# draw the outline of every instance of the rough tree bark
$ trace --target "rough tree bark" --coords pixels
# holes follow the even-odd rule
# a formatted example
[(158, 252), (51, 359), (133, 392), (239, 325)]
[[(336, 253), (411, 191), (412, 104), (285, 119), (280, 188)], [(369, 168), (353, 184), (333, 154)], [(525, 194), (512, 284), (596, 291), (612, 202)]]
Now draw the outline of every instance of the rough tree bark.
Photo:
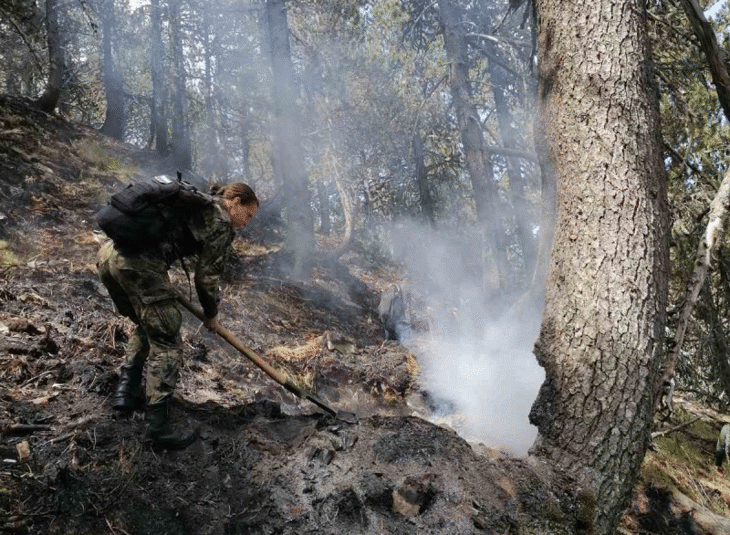
[(567, 0), (535, 0), (538, 36), (540, 130), (545, 137), (540, 145), (542, 164), (553, 169), (557, 187), (555, 236), (546, 288), (544, 313), (535, 353), (547, 376), (529, 416), (540, 432), (531, 454), (559, 473), (572, 476), (585, 504), (595, 506), (590, 528), (597, 534), (613, 534), (634, 484), (649, 440), (655, 387), (662, 354), (666, 315), (668, 270), (668, 213), (661, 152), (658, 105), (645, 26), (644, 0), (598, 0), (589, 4)]

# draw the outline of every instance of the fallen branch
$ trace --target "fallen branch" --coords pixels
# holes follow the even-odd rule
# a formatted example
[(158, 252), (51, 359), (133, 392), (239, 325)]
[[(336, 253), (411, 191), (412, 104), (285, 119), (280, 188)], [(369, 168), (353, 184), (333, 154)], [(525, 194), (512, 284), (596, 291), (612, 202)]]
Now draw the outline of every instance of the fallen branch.
[(76, 435), (75, 431), (73, 432), (67, 433), (54, 438), (50, 440), (50, 443), (56, 443), (61, 442), (67, 440), (71, 438)]
[(665, 430), (651, 433), (651, 437), (652, 439), (665, 436), (671, 433), (675, 432), (688, 426), (700, 419), (700, 417), (698, 416), (684, 423), (672, 428)]
[(12, 424), (5, 430), (9, 433), (31, 433), (37, 431), (48, 431), (51, 429), (50, 425), (44, 424)]
[(674, 490), (671, 501), (669, 505), (671, 512), (675, 518), (687, 519), (688, 528), (694, 533), (698, 532), (705, 533), (726, 533), (730, 532), (730, 520), (714, 513), (709, 509), (697, 503), (681, 492)]
[(76, 428), (84, 425), (94, 420), (94, 416), (87, 416), (78, 419), (65, 425), (63, 428), (64, 431), (69, 431)]
[(27, 380), (20, 385), (21, 388), (46, 376), (56, 373), (56, 371), (54, 370), (47, 370)]

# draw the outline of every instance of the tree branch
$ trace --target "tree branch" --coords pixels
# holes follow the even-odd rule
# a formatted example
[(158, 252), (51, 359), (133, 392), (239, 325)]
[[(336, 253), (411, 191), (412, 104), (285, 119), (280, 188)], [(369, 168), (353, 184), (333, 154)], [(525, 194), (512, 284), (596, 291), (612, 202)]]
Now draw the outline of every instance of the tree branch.
[(671, 433), (675, 432), (684, 428), (692, 424), (701, 418), (698, 416), (679, 425), (669, 429), (663, 431), (655, 432), (651, 433), (651, 437), (652, 439), (665, 436)]
[(727, 223), (728, 213), (730, 206), (730, 170), (724, 177), (717, 192), (710, 205), (707, 225), (699, 244), (694, 265), (695, 266), (687, 287), (674, 340), (674, 344), (667, 363), (664, 376), (665, 381), (674, 375), (677, 359), (682, 347), (689, 320), (697, 303), (700, 292), (708, 273), (719, 242)]
[(730, 74), (726, 66), (724, 52), (719, 47), (715, 33), (711, 25), (706, 19), (702, 10), (696, 0), (680, 0), (703, 52), (706, 56), (718, 97), (726, 118), (730, 119)]

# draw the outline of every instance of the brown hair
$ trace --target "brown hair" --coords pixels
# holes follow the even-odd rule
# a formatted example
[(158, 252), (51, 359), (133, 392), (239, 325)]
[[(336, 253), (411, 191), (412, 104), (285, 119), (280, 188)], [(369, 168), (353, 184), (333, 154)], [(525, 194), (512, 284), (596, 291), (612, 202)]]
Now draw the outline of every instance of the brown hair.
[(259, 206), (259, 201), (251, 187), (244, 183), (237, 182), (239, 183), (232, 183), (225, 186), (221, 186), (215, 184), (210, 187), (210, 193), (222, 197), (223, 199), (232, 200), (238, 197), (242, 205), (256, 204), (256, 206)]

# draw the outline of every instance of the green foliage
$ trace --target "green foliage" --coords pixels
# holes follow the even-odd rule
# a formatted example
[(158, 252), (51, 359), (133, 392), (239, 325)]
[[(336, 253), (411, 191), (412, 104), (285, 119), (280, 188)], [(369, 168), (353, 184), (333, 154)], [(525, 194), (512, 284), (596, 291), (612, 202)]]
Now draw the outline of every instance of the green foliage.
[(91, 169), (95, 170), (98, 172), (112, 171), (116, 174), (124, 174), (125, 166), (113, 153), (101, 145), (92, 141), (78, 143), (76, 149), (80, 157), (87, 161), (91, 164)]
[[(661, 102), (662, 134), (666, 149), (665, 158), (669, 201), (672, 215), (670, 299), (673, 311), (682, 305), (692, 272), (701, 236), (706, 228), (709, 205), (729, 167), (728, 160), (729, 123), (720, 106), (706, 58), (699, 48), (683, 9), (668, 3), (663, 3), (651, 12), (651, 25)], [(724, 296), (725, 279), (714, 272), (707, 281), (709, 290), (689, 326), (678, 367), (680, 388), (689, 387), (699, 390), (709, 397), (717, 396), (723, 388), (720, 382), (721, 372), (716, 368), (719, 332), (706, 322), (711, 316), (728, 317), (730, 302)], [(726, 8), (715, 23), (718, 40), (727, 49), (729, 41), (721, 39), (728, 27), (728, 13)], [(671, 338), (680, 315), (670, 314), (669, 325)], [(702, 310), (709, 306), (718, 307), (714, 315)], [(719, 250), (728, 249), (725, 242)], [(718, 357), (727, 359), (726, 354)]]

